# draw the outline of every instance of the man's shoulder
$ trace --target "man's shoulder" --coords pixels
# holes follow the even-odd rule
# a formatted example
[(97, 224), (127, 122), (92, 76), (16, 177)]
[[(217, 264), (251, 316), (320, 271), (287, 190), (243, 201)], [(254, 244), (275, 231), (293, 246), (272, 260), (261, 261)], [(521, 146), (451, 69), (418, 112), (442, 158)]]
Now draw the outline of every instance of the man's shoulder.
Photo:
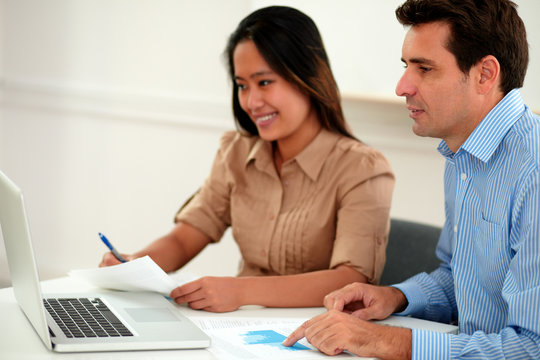
[(525, 111), (518, 121), (516, 121), (510, 130), (516, 142), (519, 147), (514, 150), (518, 151), (522, 151), (527, 153), (531, 156), (531, 160), (540, 166), (540, 116), (534, 113), (527, 107), (526, 107)]
[(531, 110), (529, 107), (525, 106), (525, 110), (520, 118), (516, 123), (513, 128), (519, 133), (524, 135), (530, 138), (538, 137), (540, 132), (540, 115), (533, 112)]

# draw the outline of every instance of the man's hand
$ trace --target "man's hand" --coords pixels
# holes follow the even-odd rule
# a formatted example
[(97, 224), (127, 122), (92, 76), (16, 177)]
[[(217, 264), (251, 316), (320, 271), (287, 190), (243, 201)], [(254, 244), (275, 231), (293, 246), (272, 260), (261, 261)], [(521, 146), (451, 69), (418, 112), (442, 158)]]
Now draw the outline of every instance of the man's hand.
[(330, 310), (306, 322), (297, 329), (283, 342), (283, 346), (291, 346), (304, 337), (314, 346), (322, 352), (328, 355), (336, 355), (344, 351), (348, 351), (359, 356), (400, 359), (411, 359), (412, 333), (407, 329), (374, 324), (337, 310)]
[(324, 306), (329, 310), (336, 310), (352, 314), (354, 316), (363, 320), (381, 320), (386, 318), (393, 313), (403, 310), (407, 304), (407, 300), (401, 291), (392, 287), (386, 287), (371, 285), (363, 283), (354, 283), (346, 286), (327, 295), (324, 300)]

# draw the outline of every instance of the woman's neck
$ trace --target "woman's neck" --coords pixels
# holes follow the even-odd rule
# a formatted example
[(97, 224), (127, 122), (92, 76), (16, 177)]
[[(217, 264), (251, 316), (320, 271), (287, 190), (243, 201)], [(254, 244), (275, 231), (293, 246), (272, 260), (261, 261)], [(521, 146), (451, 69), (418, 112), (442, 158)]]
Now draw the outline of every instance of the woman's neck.
[(273, 142), (273, 153), (274, 161), (279, 173), (281, 169), (282, 164), (296, 156), (309, 145), (318, 134), (322, 127), (317, 121), (317, 125), (309, 127), (304, 131), (296, 136), (277, 140)]

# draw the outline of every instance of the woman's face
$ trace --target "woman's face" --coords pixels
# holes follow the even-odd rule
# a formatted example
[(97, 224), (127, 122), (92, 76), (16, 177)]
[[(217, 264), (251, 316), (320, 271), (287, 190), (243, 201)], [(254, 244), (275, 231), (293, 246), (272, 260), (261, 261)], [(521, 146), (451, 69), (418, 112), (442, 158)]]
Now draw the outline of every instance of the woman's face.
[(309, 97), (279, 75), (270, 67), (251, 40), (246, 40), (239, 43), (234, 50), (233, 57), (235, 71), (234, 78), (237, 88), (240, 106), (246, 112), (257, 127), (260, 137), (268, 141), (277, 141), (280, 146), (290, 142), (298, 145), (309, 139), (308, 144), (321, 127), (316, 114), (312, 106)]

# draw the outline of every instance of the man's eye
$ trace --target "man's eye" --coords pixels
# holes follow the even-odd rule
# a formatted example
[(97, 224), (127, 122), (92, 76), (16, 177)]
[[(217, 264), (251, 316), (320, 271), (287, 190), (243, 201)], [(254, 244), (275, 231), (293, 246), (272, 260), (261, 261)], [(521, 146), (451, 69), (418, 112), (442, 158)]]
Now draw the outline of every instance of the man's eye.
[(423, 66), (421, 66), (420, 69), (422, 72), (428, 72), (432, 70), (432, 68)]

